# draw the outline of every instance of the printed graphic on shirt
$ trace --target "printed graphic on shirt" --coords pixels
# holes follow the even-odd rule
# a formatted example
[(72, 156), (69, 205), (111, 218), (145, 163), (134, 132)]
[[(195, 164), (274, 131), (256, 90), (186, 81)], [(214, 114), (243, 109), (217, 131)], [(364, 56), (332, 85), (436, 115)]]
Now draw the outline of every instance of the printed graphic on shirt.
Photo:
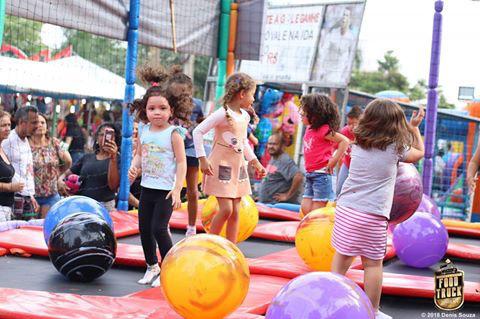
[(313, 142), (313, 138), (309, 138), (309, 139), (304, 141), (304, 149), (306, 150), (310, 150), (312, 147)]
[(231, 148), (235, 151), (237, 152), (241, 152), (242, 151), (242, 147), (241, 149), (240, 144), (236, 136), (231, 132), (227, 131), (222, 134), (222, 137), (227, 147)]
[(162, 155), (168, 151), (164, 148), (158, 146), (152, 143), (142, 145), (142, 171), (145, 176), (154, 178), (158, 177), (158, 173), (162, 171), (164, 167), (164, 164), (162, 160)]

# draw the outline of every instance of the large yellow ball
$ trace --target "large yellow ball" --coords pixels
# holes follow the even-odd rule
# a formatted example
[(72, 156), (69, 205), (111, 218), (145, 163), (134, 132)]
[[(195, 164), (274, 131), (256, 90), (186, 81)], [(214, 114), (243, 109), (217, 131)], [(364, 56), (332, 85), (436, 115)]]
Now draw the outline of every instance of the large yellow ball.
[[(254, 231), (258, 223), (259, 217), (259, 213), (255, 203), (251, 197), (247, 195), (241, 198), (239, 214), (239, 225), (237, 237), (237, 242), (243, 241), (249, 238)], [(202, 217), (201, 215), (202, 224), (206, 232), (209, 233), (212, 221), (219, 210), (218, 202), (215, 196), (209, 196), (205, 202), (202, 211)], [(226, 237), (226, 223), (220, 234), (221, 236)]]
[(331, 264), (335, 250), (331, 244), (331, 239), (334, 223), (334, 207), (326, 207), (311, 212), (301, 221), (297, 229), (295, 240), (295, 244), (298, 254), (303, 260), (312, 270), (321, 271), (331, 271)]
[[(329, 200), (324, 208), (320, 208), (315, 210), (312, 210), (311, 213), (314, 212), (319, 211), (325, 208), (335, 208), (336, 206), (336, 202), (330, 201)], [(300, 219), (302, 219), (306, 216), (305, 215), (300, 207), (299, 215)]]
[(231, 242), (219, 236), (206, 234), (200, 234), (182, 240), (173, 247), (166, 256), (161, 266), (161, 285), (165, 296), (173, 309), (186, 319), (218, 319), (223, 318), (235, 310), (241, 305), (247, 294), (250, 280), (249, 268), (245, 258), (240, 250)]

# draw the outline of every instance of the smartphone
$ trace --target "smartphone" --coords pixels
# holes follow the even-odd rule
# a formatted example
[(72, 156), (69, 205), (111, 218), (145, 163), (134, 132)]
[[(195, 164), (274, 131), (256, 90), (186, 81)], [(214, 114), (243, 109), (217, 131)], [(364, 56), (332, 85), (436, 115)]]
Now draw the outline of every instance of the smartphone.
[(115, 133), (114, 129), (107, 127), (106, 127), (104, 131), (103, 144), (104, 146), (106, 141), (114, 141), (115, 139)]

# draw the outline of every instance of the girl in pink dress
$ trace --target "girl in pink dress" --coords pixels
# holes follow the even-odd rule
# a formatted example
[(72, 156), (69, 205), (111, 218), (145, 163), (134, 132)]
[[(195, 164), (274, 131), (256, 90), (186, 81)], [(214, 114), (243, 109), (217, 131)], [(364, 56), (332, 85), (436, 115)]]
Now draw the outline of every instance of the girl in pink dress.
[[(195, 128), (193, 136), (196, 153), (200, 163), (200, 167), (204, 175), (203, 190), (206, 194), (216, 196), (219, 204), (219, 211), (213, 219), (210, 232), (218, 235), (226, 222), (227, 224), (227, 238), (235, 243), (237, 239), (239, 211), (239, 205), (242, 196), (252, 194), (247, 169), (247, 161), (252, 163), (257, 172), (263, 177), (267, 172), (255, 156), (248, 142), (247, 135), (247, 128), (250, 118), (245, 109), (251, 110), (256, 86), (254, 80), (246, 74), (239, 73), (229, 76), (225, 88), (225, 94), (222, 101), (223, 107), (214, 112)], [(204, 143), (204, 135), (214, 128), (214, 143), (208, 160), (205, 154)]]

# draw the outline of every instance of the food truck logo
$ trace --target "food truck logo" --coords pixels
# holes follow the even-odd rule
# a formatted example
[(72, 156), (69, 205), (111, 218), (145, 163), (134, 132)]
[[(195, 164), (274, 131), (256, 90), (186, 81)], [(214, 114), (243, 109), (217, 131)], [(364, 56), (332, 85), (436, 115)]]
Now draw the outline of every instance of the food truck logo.
[(434, 302), (437, 307), (442, 310), (455, 310), (460, 308), (464, 302), (464, 272), (456, 268), (451, 261), (447, 259), (445, 263), (439, 267), (441, 268), (435, 272), (435, 291)]

